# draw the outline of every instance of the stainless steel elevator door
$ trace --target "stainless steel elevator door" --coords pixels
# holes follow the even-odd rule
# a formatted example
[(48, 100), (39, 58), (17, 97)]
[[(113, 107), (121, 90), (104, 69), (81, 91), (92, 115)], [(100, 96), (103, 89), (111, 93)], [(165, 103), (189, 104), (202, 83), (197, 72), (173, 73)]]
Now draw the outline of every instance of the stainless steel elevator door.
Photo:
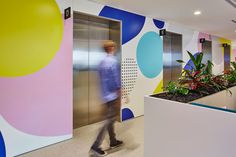
[(88, 88), (89, 84), (89, 58), (88, 54), (89, 42), (89, 22), (87, 18), (78, 18), (75, 14), (74, 16), (74, 25), (73, 32), (74, 30), (73, 44), (74, 42), (73, 49), (73, 127), (76, 128), (80, 126), (87, 125), (89, 122), (88, 116), (89, 114), (89, 92)]
[(182, 36), (183, 35), (174, 33), (168, 32), (167, 32), (165, 36), (163, 38), (163, 82), (164, 86), (167, 86), (168, 82), (171, 81), (176, 81), (181, 75), (182, 67), (183, 66), (175, 61), (178, 60), (182, 60)]
[(229, 44), (228, 46), (224, 47), (224, 70), (226, 70), (230, 69), (230, 50), (231, 48)]
[(89, 74), (89, 124), (104, 120), (105, 116), (104, 111), (106, 110), (106, 106), (103, 103), (101, 99), (100, 84), (99, 79), (98, 68), (99, 64), (101, 61), (106, 55), (104, 52), (103, 48), (103, 44), (104, 40), (108, 40), (109, 38), (109, 22), (105, 20), (106, 21), (99, 21), (95, 19), (90, 19), (89, 30), (89, 69), (90, 67)]
[[(119, 37), (111, 38), (111, 32), (120, 32), (120, 22), (113, 21), (115, 22), (102, 18), (74, 12), (74, 39), (73, 62), (73, 70), (74, 88), (73, 101), (74, 105), (73, 114), (73, 125), (74, 129), (82, 126), (97, 122), (104, 120), (106, 116), (104, 113), (107, 107), (103, 104), (101, 92), (100, 81), (98, 71), (98, 67), (101, 61), (106, 55), (104, 51), (103, 46), (104, 41), (111, 39), (120, 44), (120, 33), (117, 34)], [(119, 30), (111, 30), (114, 29), (110, 27), (110, 23), (117, 26), (115, 27)], [(118, 50), (120, 50), (120, 45), (118, 45)]]
[(172, 62), (171, 47), (171, 38), (168, 34), (168, 36), (164, 36), (163, 39), (163, 81), (164, 87), (166, 87), (168, 83), (168, 82), (172, 80), (171, 78), (173, 77), (171, 75), (172, 71)]
[(208, 60), (212, 61), (212, 42), (210, 41), (204, 41), (206, 42), (202, 43), (202, 47), (203, 57), (202, 63), (206, 64)]

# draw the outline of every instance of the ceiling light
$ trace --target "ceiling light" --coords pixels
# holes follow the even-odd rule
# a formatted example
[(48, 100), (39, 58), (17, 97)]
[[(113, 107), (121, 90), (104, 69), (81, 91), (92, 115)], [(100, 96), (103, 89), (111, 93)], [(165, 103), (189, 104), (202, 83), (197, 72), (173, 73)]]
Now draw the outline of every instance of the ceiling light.
[(201, 11), (196, 11), (195, 10), (194, 15), (200, 15), (201, 13)]

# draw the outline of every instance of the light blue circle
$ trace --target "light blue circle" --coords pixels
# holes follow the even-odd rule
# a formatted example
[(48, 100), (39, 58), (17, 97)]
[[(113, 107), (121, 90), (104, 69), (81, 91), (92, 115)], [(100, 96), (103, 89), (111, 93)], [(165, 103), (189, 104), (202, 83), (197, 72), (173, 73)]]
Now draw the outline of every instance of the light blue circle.
[(138, 44), (136, 53), (137, 61), (139, 67), (143, 75), (149, 78), (154, 78), (159, 75), (163, 68), (163, 41), (159, 35), (155, 32), (148, 32), (143, 35)]

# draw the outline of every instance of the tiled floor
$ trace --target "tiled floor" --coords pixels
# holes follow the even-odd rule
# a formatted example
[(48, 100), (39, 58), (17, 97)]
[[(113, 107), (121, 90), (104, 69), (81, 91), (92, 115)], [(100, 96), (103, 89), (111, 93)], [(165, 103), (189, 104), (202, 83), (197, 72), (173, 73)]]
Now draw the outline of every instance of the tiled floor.
[[(89, 157), (88, 152), (92, 143), (95, 138), (102, 123), (98, 123), (92, 125), (83, 127), (75, 130), (73, 139), (54, 145), (26, 154), (19, 156), (22, 157)], [(117, 138), (122, 140), (126, 143), (120, 148), (106, 156), (110, 157), (144, 157), (144, 117), (140, 117), (135, 119), (127, 121), (123, 123), (116, 123), (116, 128)], [(103, 144), (103, 148), (107, 148), (109, 143), (108, 136), (106, 137)]]

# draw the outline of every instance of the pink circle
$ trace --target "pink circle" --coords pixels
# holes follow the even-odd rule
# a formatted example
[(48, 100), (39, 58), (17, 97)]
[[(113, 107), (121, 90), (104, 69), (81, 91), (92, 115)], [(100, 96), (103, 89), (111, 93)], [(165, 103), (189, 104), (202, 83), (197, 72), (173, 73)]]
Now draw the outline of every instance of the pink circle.
[(236, 61), (236, 53), (236, 49), (233, 49), (233, 55), (235, 58), (232, 60)]
[(64, 22), (64, 29), (63, 40), (59, 51), (49, 65), (43, 69), (31, 75), (15, 78), (0, 78), (0, 85), (1, 89), (0, 100), (0, 113), (5, 119), (10, 124), (17, 129), (25, 133), (41, 136), (57, 136), (71, 134), (72, 132), (72, 42), (72, 27), (73, 23), (72, 19), (69, 19)]

